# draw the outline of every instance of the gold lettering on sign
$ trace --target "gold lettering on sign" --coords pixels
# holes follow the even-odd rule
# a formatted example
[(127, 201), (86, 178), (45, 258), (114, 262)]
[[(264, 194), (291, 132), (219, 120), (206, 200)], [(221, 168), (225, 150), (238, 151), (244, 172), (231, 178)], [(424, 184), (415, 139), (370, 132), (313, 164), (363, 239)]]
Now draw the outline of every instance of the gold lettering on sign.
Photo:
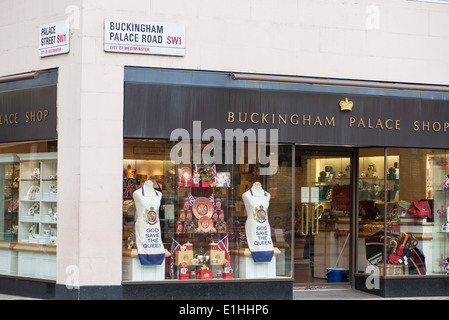
[(239, 122), (244, 123), (245, 123), (247, 118), (247, 114), (245, 112), (244, 115), (245, 117), (242, 121), (241, 114), (239, 111)]
[[(290, 123), (294, 125), (298, 125), (299, 121), (297, 120), (298, 116), (297, 114), (293, 114), (290, 118)], [(293, 119), (296, 118), (296, 120)]]
[(26, 123), (33, 122), (41, 122), (46, 120), (49, 112), (47, 111), (49, 110), (38, 110), (40, 111), (32, 112), (26, 112), (25, 117), (26, 120), (25, 121)]
[(250, 118), (252, 123), (258, 123), (258, 121), (255, 121), (253, 118), (254, 115), (258, 115), (258, 113), (252, 113)]
[[(336, 127), (336, 121), (334, 116), (313, 115), (309, 114), (262, 113), (254, 112), (250, 113), (244, 112), (227, 112), (227, 123), (233, 123), (237, 122), (242, 123), (250, 123), (262, 125), (285, 125), (318, 127), (329, 126)], [(401, 131), (401, 119), (389, 119), (362, 117), (356, 117), (352, 116), (348, 118), (349, 126), (351, 128), (386, 130), (390, 130)], [(449, 121), (431, 121), (417, 120), (412, 122), (411, 130), (415, 131), (440, 133), (449, 131)], [(39, 122), (44, 121), (48, 118), (49, 110), (40, 110), (32, 112), (25, 113), (25, 122)], [(14, 113), (9, 114), (0, 114), (0, 125), (13, 124), (19, 123), (20, 119), (20, 114)]]
[(8, 114), (0, 115), (0, 125), (10, 125), (17, 124), (18, 122), (18, 118), (19, 114), (17, 113), (10, 113), (12, 114)]

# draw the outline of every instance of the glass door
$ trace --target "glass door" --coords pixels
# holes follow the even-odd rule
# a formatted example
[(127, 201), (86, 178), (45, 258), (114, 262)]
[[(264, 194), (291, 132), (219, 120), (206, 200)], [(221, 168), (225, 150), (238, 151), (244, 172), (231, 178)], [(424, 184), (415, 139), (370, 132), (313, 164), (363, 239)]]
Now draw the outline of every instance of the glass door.
[(351, 264), (350, 247), (351, 239), (350, 235), (353, 205), (352, 170), (352, 152), (342, 151), (337, 152), (322, 150), (306, 150), (297, 146), (295, 152), (295, 243), (294, 266), (294, 279), (296, 285), (315, 286), (326, 286), (331, 283), (341, 284), (350, 281), (349, 272)]

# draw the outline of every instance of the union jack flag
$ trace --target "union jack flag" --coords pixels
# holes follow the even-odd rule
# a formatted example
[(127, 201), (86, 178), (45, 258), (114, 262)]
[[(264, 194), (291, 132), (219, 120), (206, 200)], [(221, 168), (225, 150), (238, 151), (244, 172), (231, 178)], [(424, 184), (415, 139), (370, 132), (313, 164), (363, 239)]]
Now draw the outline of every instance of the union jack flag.
[(449, 187), (449, 178), (447, 174), (445, 177), (445, 179), (443, 185), (443, 191), (446, 191)]
[(193, 196), (192, 197), (191, 193), (189, 193), (189, 198), (188, 196), (190, 206), (193, 206), (193, 204), (195, 200)]
[(212, 180), (213, 182), (217, 182), (217, 176), (215, 164), (213, 164), (211, 169), (212, 171)]
[(225, 252), (225, 257), (226, 261), (231, 262), (230, 259), (230, 255), (228, 241), (228, 236), (226, 235), (223, 239), (222, 238), (218, 244), (219, 249)]
[(215, 202), (213, 192), (210, 197), (209, 198), (209, 199), (213, 206), (215, 206)]
[(123, 182), (123, 196), (126, 198), (131, 198), (133, 195), (133, 193), (136, 189), (136, 179), (125, 179)]
[(179, 243), (174, 239), (173, 238), (173, 242), (171, 248), (170, 266), (169, 274), (171, 278), (174, 274), (174, 256), (176, 251), (180, 250), (181, 247)]

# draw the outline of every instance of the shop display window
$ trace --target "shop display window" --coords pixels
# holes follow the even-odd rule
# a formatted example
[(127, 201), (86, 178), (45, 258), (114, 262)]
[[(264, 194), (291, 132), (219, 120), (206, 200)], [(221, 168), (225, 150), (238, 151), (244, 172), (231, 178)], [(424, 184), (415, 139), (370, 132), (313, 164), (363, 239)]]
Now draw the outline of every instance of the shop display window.
[[(437, 149), (383, 148), (381, 149), (361, 149), (359, 160), (359, 236), (359, 250), (358, 269), (364, 271), (368, 265), (378, 266), (379, 275), (394, 276), (418, 276), (447, 274), (448, 268), (448, 253), (447, 248), (449, 228), (447, 214), (449, 209), (448, 196), (448, 174), (447, 151)], [(374, 169), (377, 173), (377, 178), (372, 177)], [(366, 183), (370, 179), (374, 179), (373, 183)]]
[(0, 197), (0, 274), (14, 276), (56, 280), (57, 213), (57, 145), (55, 141), (43, 141), (45, 142), (5, 144), (0, 145), (0, 182), (2, 193)]
[[(291, 278), (292, 156), (292, 146), (278, 146), (279, 159), (277, 169), (269, 175), (260, 175), (261, 165), (250, 163), (246, 154), (243, 163), (235, 163), (235, 151), (232, 163), (221, 161), (193, 163), (193, 144), (189, 143), (185, 150), (189, 150), (188, 161), (181, 162), (172, 158), (176, 143), (164, 140), (139, 140), (127, 139), (124, 144), (123, 185), (123, 281), (165, 281), (276, 278)], [(203, 152), (209, 144), (203, 142), (200, 147)], [(187, 156), (175, 152), (177, 158)]]

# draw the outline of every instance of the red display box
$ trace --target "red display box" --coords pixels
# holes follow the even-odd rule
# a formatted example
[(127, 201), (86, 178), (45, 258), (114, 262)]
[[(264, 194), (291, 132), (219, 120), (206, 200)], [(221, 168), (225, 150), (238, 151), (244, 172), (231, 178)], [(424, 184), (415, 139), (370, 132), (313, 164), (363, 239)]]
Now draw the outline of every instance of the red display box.
[(180, 273), (179, 276), (179, 280), (189, 280), (189, 274), (184, 274)]
[(223, 280), (224, 279), (233, 279), (233, 273), (222, 273)]
[(210, 187), (210, 186), (212, 182), (213, 181), (201, 181), (201, 186), (204, 187)]
[(197, 279), (203, 279), (207, 280), (208, 279), (212, 279), (212, 270), (198, 270), (197, 269), (196, 274)]

